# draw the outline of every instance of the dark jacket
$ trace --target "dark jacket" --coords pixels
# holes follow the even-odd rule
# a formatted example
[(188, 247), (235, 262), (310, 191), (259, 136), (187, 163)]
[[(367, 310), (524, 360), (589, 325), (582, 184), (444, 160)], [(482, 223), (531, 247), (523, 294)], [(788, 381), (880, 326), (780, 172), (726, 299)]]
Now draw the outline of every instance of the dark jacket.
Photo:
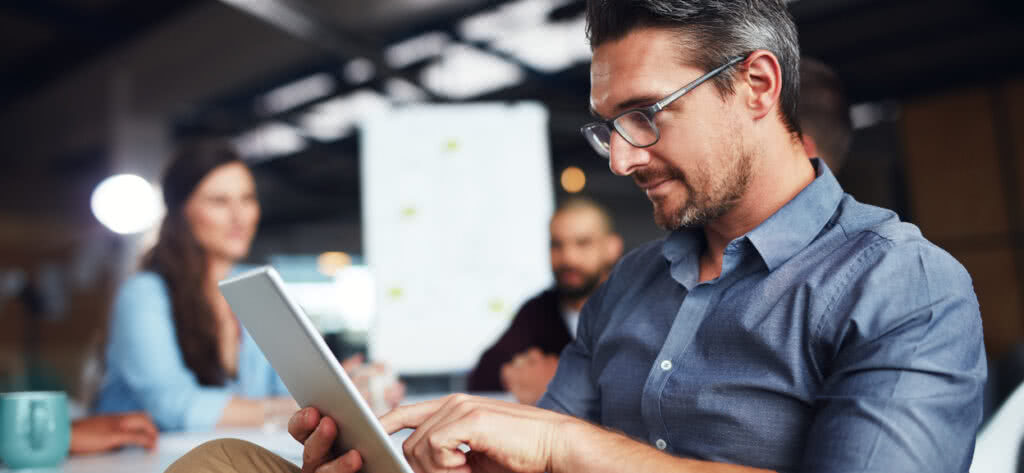
[(548, 289), (525, 303), (520, 309), (509, 327), (499, 340), (482, 355), (477, 365), (470, 375), (467, 384), (468, 391), (505, 391), (500, 379), (500, 371), (503, 364), (510, 361), (516, 355), (532, 347), (537, 347), (547, 354), (558, 355), (572, 339), (561, 313), (559, 297), (554, 289)]

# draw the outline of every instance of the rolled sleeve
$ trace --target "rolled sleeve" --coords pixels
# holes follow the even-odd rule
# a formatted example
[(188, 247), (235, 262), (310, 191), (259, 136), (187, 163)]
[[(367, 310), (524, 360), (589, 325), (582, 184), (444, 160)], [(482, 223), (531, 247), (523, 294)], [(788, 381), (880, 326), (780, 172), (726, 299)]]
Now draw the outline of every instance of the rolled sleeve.
[(863, 261), (868, 268), (851, 282), (821, 325), (823, 338), (828, 338), (833, 360), (815, 403), (815, 418), (809, 430), (801, 471), (828, 473), (916, 471), (938, 473), (967, 472), (972, 457), (974, 440), (981, 419), (983, 388), (987, 373), (979, 308), (970, 279), (963, 267), (945, 252), (925, 242), (884, 247), (876, 261)]
[(602, 286), (587, 301), (581, 311), (576, 338), (564, 348), (560, 356), (556, 373), (537, 405), (539, 407), (567, 414), (593, 422), (600, 422), (600, 393), (591, 375), (592, 360), (591, 347), (593, 343), (594, 333), (593, 324), (605, 294), (606, 286)]

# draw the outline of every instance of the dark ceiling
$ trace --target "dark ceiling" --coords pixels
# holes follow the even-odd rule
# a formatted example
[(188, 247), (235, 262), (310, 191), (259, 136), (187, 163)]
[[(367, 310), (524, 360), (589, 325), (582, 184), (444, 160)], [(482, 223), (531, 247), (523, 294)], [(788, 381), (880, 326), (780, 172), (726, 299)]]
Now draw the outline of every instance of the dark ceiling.
[[(902, 99), (1019, 75), (1024, 71), (1024, 2), (1017, 0), (800, 0), (789, 4), (799, 27), (803, 52), (833, 66), (844, 80), (852, 103)], [(311, 63), (266, 77), (255, 77), (226, 95), (200, 105), (175, 121), (179, 135), (218, 133), (236, 135), (268, 119), (254, 112), (255, 98), (282, 84), (320, 71), (335, 75), (342, 85), (341, 67), (354, 57), (367, 57), (378, 63), (378, 75), (368, 86), (382, 90), (386, 77), (401, 77), (415, 83), (426, 60), (393, 71), (380, 63), (381, 51), (390, 44), (430, 31), (443, 31), (460, 40), (456, 24), (467, 16), (499, 7), (506, 2), (490, 0), (391, 0), (359, 1), (317, 0), (266, 0), (286, 7), (311, 19), (316, 29), (307, 39), (311, 48), (323, 52)], [(0, 4), (0, 83), (0, 105), (38, 90), (95, 58), (207, 0), (9, 0)], [(276, 196), (265, 204), (266, 223), (271, 226), (358, 214), (358, 144), (353, 137), (334, 142), (315, 144), (295, 155), (255, 165), (262, 192)], [(471, 100), (540, 100), (550, 108), (553, 169), (571, 164), (596, 169), (605, 165), (591, 156), (575, 130), (586, 118), (588, 68), (583, 64), (554, 73), (542, 73), (525, 66), (526, 78), (521, 84)], [(571, 1), (549, 14), (555, 20), (577, 16), (583, 10), (583, 1)], [(293, 111), (271, 117), (287, 122), (298, 118)]]

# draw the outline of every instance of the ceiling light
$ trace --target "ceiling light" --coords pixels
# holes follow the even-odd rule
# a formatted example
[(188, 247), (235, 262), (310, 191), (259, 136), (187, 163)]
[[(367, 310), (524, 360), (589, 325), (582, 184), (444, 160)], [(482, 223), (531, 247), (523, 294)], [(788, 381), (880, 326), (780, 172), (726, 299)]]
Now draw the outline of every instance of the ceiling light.
[(392, 68), (403, 68), (420, 61), (438, 56), (451, 41), (448, 34), (435, 31), (416, 36), (395, 44), (387, 48), (384, 53), (385, 59)]
[(351, 84), (355, 85), (364, 83), (372, 79), (376, 73), (376, 68), (372, 61), (366, 58), (357, 58), (350, 61), (344, 66), (343, 73), (347, 81)]
[(458, 28), (460, 35), (465, 38), (474, 41), (488, 41), (497, 39), (511, 32), (515, 32), (529, 29), (545, 22), (551, 11), (568, 3), (568, 0), (519, 0), (508, 2), (495, 9), (471, 16), (461, 21)]
[(384, 86), (386, 93), (391, 100), (397, 103), (404, 103), (425, 101), (428, 97), (425, 91), (416, 85), (404, 79), (398, 78), (392, 78), (387, 80)]
[(247, 161), (258, 162), (284, 155), (296, 153), (306, 148), (308, 143), (293, 126), (277, 121), (265, 123), (237, 137), (234, 142), (240, 153)]
[(578, 64), (590, 61), (592, 54), (585, 32), (585, 17), (581, 15), (575, 19), (551, 23), (543, 23), (530, 28), (508, 33), (495, 40), (492, 45), (495, 49), (509, 54), (520, 59), (531, 67), (544, 72), (556, 72)]
[(336, 86), (336, 81), (332, 76), (326, 73), (318, 73), (276, 88), (267, 93), (257, 100), (257, 109), (264, 114), (277, 114), (326, 96), (332, 93)]
[(421, 83), (436, 94), (455, 99), (465, 99), (484, 94), (520, 83), (523, 79), (523, 72), (520, 67), (494, 55), (486, 53), (474, 47), (463, 44), (452, 44), (446, 48), (441, 58), (422, 70)]
[(371, 89), (359, 89), (347, 95), (333, 98), (315, 105), (299, 119), (300, 125), (306, 134), (320, 141), (328, 142), (337, 140), (349, 135), (354, 129), (357, 124), (368, 117), (388, 109), (391, 105), (386, 98)]

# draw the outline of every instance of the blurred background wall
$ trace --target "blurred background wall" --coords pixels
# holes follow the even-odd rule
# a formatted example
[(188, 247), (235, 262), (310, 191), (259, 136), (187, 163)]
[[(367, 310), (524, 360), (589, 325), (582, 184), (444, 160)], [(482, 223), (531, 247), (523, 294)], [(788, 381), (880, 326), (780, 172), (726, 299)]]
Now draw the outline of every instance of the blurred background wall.
[[(559, 197), (569, 194), (561, 180), (563, 170), (577, 167), (587, 178), (581, 192), (610, 207), (628, 248), (663, 235), (652, 223), (649, 204), (629, 179), (615, 178), (580, 138), (577, 128), (588, 120), (589, 56), (582, 25), (583, 2), (567, 0), (377, 0), (373, 2), (310, 0), (13, 0), (0, 5), (0, 226), (0, 383), (10, 386), (55, 386), (87, 392), (91, 358), (102, 338), (112, 290), (133, 267), (146, 237), (114, 235), (95, 220), (88, 205), (93, 188), (108, 175), (129, 172), (156, 183), (169, 154), (178, 140), (205, 133), (232, 136), (249, 158), (257, 179), (264, 215), (251, 257), (253, 262), (336, 251), (363, 253), (358, 126), (361, 116), (409, 103), (513, 102), (536, 99), (548, 109), (552, 185)], [(969, 268), (980, 299), (990, 357), (999, 358), (1024, 338), (1024, 9), (1017, 0), (798, 0), (789, 3), (800, 30), (803, 53), (833, 66), (847, 87), (855, 129), (852, 152), (838, 178), (860, 200), (894, 209)]]

